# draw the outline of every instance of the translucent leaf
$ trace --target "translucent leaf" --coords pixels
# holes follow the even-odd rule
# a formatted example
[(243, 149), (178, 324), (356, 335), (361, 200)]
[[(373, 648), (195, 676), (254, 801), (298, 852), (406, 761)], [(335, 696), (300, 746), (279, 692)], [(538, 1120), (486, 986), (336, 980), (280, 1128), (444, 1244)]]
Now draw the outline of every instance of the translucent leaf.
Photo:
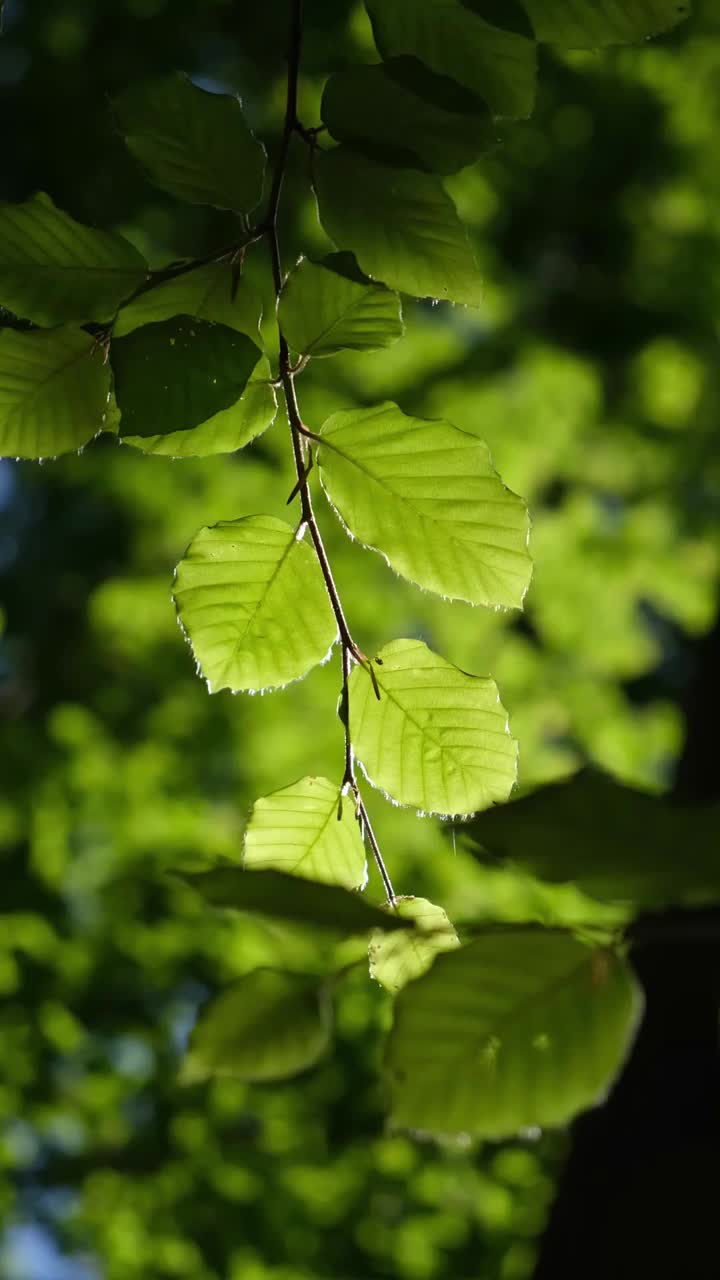
[(68, 322), (106, 321), (110, 319), (121, 302), (143, 283), (149, 271), (141, 254), (119, 235), (84, 226), (56, 207), (47, 194), (39, 193), (22, 204), (0, 204), (0, 305), (40, 325), (53, 326)]
[(590, 950), (569, 936), (549, 931), (512, 929), (483, 936), (470, 944), (438, 957), (429, 972), (400, 992), (387, 1051), (387, 1064), (392, 1084), (392, 1119), (395, 1125), (441, 1134), (466, 1133), (485, 1138), (509, 1137), (524, 1129), (567, 1124), (582, 1109), (601, 1103), (626, 1058), (642, 1012), (642, 996), (625, 962), (612, 952)]
[(166, 320), (180, 314), (222, 324), (247, 335), (256, 343), (260, 342), (259, 329), (262, 316), (262, 300), (251, 284), (243, 276), (235, 283), (230, 263), (210, 263), (170, 280), (147, 291), (121, 310), (113, 327), (114, 338), (124, 336), (141, 326)]
[(110, 373), (103, 351), (88, 334), (79, 329), (60, 328), (45, 332), (26, 332), (6, 330), (0, 334), (0, 455), (35, 459), (49, 457), (81, 448), (104, 428), (109, 407)]
[(403, 328), (400, 301), (396, 294), (363, 276), (358, 270), (350, 254), (336, 253), (317, 263), (303, 257), (286, 279), (279, 305), (280, 326), (292, 350), (302, 355), (329, 356), (345, 349), (370, 350), (387, 346), (401, 338)]
[(528, 550), (529, 520), (524, 502), (505, 487), (493, 468), (487, 448), (478, 438), (443, 421), (428, 421), (407, 417), (391, 402), (377, 407), (336, 413), (323, 424), (317, 457), (324, 491), (354, 538), (382, 554), (398, 573), (425, 588), (448, 597), (496, 607), (521, 607), (531, 577), (532, 563)]
[(269, 969), (258, 969), (248, 974), (209, 1002), (202, 1010), (191, 1036), (181, 1075), (183, 1083), (194, 1083), (210, 1077), (229, 1077), (250, 1082), (270, 1081), (288, 1078), (312, 1066), (328, 1048), (331, 1030), (331, 1009), (324, 991), (312, 977)]
[(343, 146), (316, 154), (314, 166), (315, 187), (322, 226), (338, 247), (352, 251), (365, 274), (407, 294), (476, 305), (481, 301), (482, 283), (476, 259), (454, 206), (437, 177), (409, 169), (395, 169), (374, 162)]
[(588, 48), (639, 41), (671, 28), (689, 16), (691, 7), (687, 0), (615, 0), (546, 0), (520, 0), (531, 21), (538, 40), (573, 48)]
[(606, 775), (588, 769), (567, 780), (549, 785), (480, 817), (462, 830), (476, 850), (509, 858), (542, 879), (557, 882), (573, 881), (596, 898), (630, 901), (644, 909), (674, 904), (690, 905), (720, 900), (720, 864), (718, 858), (720, 804), (682, 806), (657, 796), (626, 787)]
[(114, 109), (127, 146), (156, 186), (185, 201), (245, 212), (254, 209), (261, 200), (265, 162), (265, 151), (246, 126), (239, 98), (211, 93), (197, 87), (182, 73), (174, 73), (158, 80), (130, 87), (113, 100)]
[(182, 876), (183, 880), (197, 890), (210, 905), (280, 919), (284, 921), (347, 934), (366, 933), (372, 929), (390, 932), (405, 932), (411, 927), (407, 920), (394, 912), (381, 910), (356, 894), (334, 884), (320, 884), (275, 870), (248, 870), (235, 866), (221, 866), (208, 871)]
[(363, 887), (367, 875), (365, 849), (351, 796), (341, 799), (339, 786), (322, 777), (306, 777), (291, 785), (259, 799), (255, 803), (245, 836), (243, 860), (247, 868), (278, 870), (324, 883), (354, 889)]
[(370, 975), (394, 993), (426, 972), (440, 952), (451, 950), (459, 945), (457, 935), (445, 912), (438, 906), (423, 898), (415, 897), (400, 897), (395, 900), (395, 909), (402, 918), (413, 921), (415, 928), (406, 934), (376, 934), (369, 945)]
[(533, 109), (536, 78), (536, 53), (534, 43), (520, 35), (494, 27), (473, 13), (458, 0), (366, 0), (366, 7), (371, 20), (377, 46), (384, 59), (405, 55), (413, 55), (438, 74), (449, 76), (486, 101), (496, 115), (514, 118), (527, 117)]
[(246, 335), (226, 326), (188, 316), (176, 316), (171, 319), (147, 325), (111, 342), (111, 354), (115, 393), (121, 414), (120, 432), (124, 436), (145, 437), (189, 430), (205, 422), (239, 400), (261, 355), (258, 347)]
[(181, 622), (191, 642), (194, 655), (212, 693), (224, 688), (255, 691), (280, 687), (307, 674), (312, 667), (325, 660), (338, 635), (321, 573), (311, 547), (286, 523), (274, 517), (261, 515), (220, 523), (197, 534), (176, 570), (174, 596)]
[(350, 723), (354, 748), (370, 781), (399, 803), (437, 814), (469, 814), (507, 798), (516, 780), (517, 745), (511, 735), (494, 680), (466, 674), (416, 640), (397, 640), (382, 650), (374, 667), (380, 698), (376, 697), (371, 679), (364, 667), (356, 667), (350, 677)]
[(321, 111), (323, 120), (333, 137), (339, 141), (379, 148), (381, 153), (389, 148), (407, 152), (431, 172), (449, 174), (472, 163), (496, 140), (497, 132), (493, 127), (487, 108), (469, 92), (445, 76), (436, 76), (414, 57), (402, 57), (381, 64), (351, 67), (331, 76), (325, 86)]

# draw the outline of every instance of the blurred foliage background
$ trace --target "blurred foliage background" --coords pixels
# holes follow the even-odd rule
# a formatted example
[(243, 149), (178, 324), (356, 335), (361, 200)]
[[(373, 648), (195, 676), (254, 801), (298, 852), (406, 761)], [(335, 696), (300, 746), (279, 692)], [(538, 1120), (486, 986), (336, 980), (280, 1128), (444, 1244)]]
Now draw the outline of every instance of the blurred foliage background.
[[(301, 1080), (270, 1089), (223, 1082), (180, 1088), (176, 1068), (200, 999), (257, 963), (313, 964), (308, 942), (287, 930), (209, 917), (163, 873), (201, 857), (238, 854), (245, 815), (254, 798), (308, 773), (340, 774), (343, 738), (336, 716), (337, 662), (271, 698), (209, 697), (176, 624), (169, 591), (173, 568), (198, 527), (260, 511), (283, 515), (292, 480), (287, 435), (282, 422), (239, 456), (173, 463), (101, 440), (82, 455), (42, 466), (0, 461), (0, 913), (0, 1214), (5, 1227), (0, 1272), (10, 1280), (295, 1280), (371, 1278), (521, 1280), (530, 1275), (567, 1137), (536, 1134), (476, 1150), (421, 1144), (385, 1131), (378, 1039), (389, 1017), (387, 997), (361, 973), (340, 994), (335, 1055)], [(499, 132), (496, 150), (447, 184), (471, 228), (487, 284), (480, 311), (406, 303), (407, 337), (379, 355), (345, 355), (312, 364), (299, 383), (305, 421), (318, 425), (329, 411), (394, 398), (408, 413), (444, 417), (487, 440), (502, 478), (531, 502), (536, 573), (522, 618), (436, 601), (395, 578), (380, 559), (352, 546), (328, 513), (323, 525), (357, 640), (369, 652), (396, 636), (418, 636), (467, 670), (495, 675), (521, 747), (521, 786), (560, 776), (591, 760), (631, 783), (668, 789), (684, 742), (683, 708), (699, 638), (715, 620), (720, 549), (718, 306), (720, 299), (720, 18), (712, 0), (696, 0), (693, 20), (644, 48), (558, 55), (542, 51), (538, 107), (532, 120)], [(0, 197), (18, 202), (40, 188), (79, 220), (123, 231), (157, 264), (224, 244), (234, 235), (228, 214), (174, 204), (148, 185), (114, 133), (107, 97), (132, 81), (178, 67), (207, 87), (239, 91), (253, 126), (273, 145), (284, 107), (285, 0), (123, 0), (109, 7), (100, 0), (7, 0), (0, 63), (3, 145)], [(581, 894), (475, 864), (431, 824), (369, 795), (368, 802), (398, 892), (424, 894), (454, 913), (552, 922), (588, 918)], [(373, 51), (368, 22), (354, 0), (309, 0), (301, 104), (304, 123), (314, 124), (326, 73)], [(327, 248), (309, 190), (306, 154), (298, 144), (283, 207), (284, 263)], [(272, 310), (269, 265), (261, 246), (245, 265)]]

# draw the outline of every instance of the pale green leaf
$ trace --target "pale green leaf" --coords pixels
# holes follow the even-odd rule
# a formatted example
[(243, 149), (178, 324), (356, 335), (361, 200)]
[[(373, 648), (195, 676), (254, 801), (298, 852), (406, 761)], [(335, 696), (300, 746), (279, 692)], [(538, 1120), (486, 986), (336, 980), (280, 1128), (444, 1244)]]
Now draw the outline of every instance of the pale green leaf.
[(120, 311), (113, 328), (113, 336), (119, 339), (141, 326), (166, 320), (179, 315), (185, 315), (222, 324), (247, 335), (256, 343), (260, 343), (259, 327), (262, 316), (262, 300), (252, 285), (242, 275), (235, 285), (231, 263), (218, 262), (208, 264), (171, 279), (143, 293)]
[(353, 537), (383, 555), (398, 573), (425, 588), (448, 597), (496, 607), (521, 607), (531, 577), (532, 563), (528, 550), (529, 518), (524, 502), (506, 488), (493, 468), (486, 445), (476, 437), (445, 422), (406, 417), (392, 402), (373, 408), (335, 413), (323, 424), (317, 456), (323, 488)]
[(112, 340), (111, 353), (115, 394), (121, 414), (120, 432), (122, 436), (145, 437), (191, 430), (233, 405), (240, 399), (261, 356), (259, 349), (246, 335), (224, 325), (188, 316), (175, 316), (170, 319), (143, 326), (120, 338)]
[(520, 0), (529, 17), (538, 40), (573, 48), (589, 48), (617, 44), (637, 42), (669, 29), (688, 17), (691, 7), (688, 0)]
[(254, 209), (261, 200), (265, 162), (264, 149), (251, 133), (244, 119), (239, 98), (211, 93), (197, 87), (182, 73), (173, 73), (158, 80), (130, 87), (113, 99), (113, 106), (127, 146), (156, 186), (185, 201), (245, 212)]
[(202, 872), (183, 875), (183, 880), (198, 892), (212, 906), (278, 919), (295, 924), (347, 934), (360, 934), (375, 930), (406, 933), (411, 927), (409, 921), (394, 912), (383, 910), (369, 903), (362, 897), (335, 884), (321, 884), (276, 870), (248, 870), (234, 865), (224, 865)]
[(394, 910), (404, 919), (413, 921), (415, 927), (409, 933), (394, 933), (386, 936), (379, 931), (372, 939), (369, 948), (369, 960), (371, 976), (381, 983), (385, 988), (394, 993), (426, 972), (439, 953), (453, 949), (459, 945), (457, 935), (445, 912), (438, 906), (421, 897), (400, 897), (395, 899)]
[(176, 570), (174, 597), (182, 624), (192, 644), (194, 655), (212, 693), (224, 688), (255, 691), (280, 687), (307, 674), (312, 667), (325, 660), (338, 635), (319, 565), (310, 547), (287, 523), (270, 516), (259, 515), (222, 523), (199, 531)]
[(331, 76), (325, 86), (321, 110), (323, 120), (333, 137), (339, 141), (378, 149), (380, 159), (385, 151), (409, 152), (409, 161), (419, 160), (424, 168), (440, 174), (449, 174), (474, 162), (496, 139), (497, 135), (486, 107), (469, 92), (445, 76), (437, 76), (414, 57), (402, 57), (380, 64), (350, 67)]
[(103, 351), (88, 334), (79, 329), (59, 328), (46, 332), (5, 330), (0, 335), (0, 455), (35, 459), (44, 458), (79, 449), (105, 428), (109, 409), (110, 373)]
[(363, 276), (357, 269), (351, 254), (336, 253), (317, 263), (303, 257), (284, 283), (279, 306), (280, 326), (292, 350), (302, 355), (328, 356), (346, 349), (362, 351), (385, 347), (400, 339), (403, 331), (400, 301), (395, 293)]
[(397, 1000), (394, 1026), (388, 1042), (387, 1062), (392, 1088), (392, 1120), (396, 1126), (440, 1134), (466, 1133), (483, 1138), (507, 1138), (525, 1129), (567, 1124), (579, 1111), (602, 1102), (627, 1056), (642, 1010), (642, 995), (626, 963), (612, 952), (590, 950), (569, 936), (549, 931), (513, 929), (484, 936), (468, 945), (438, 957), (427, 974), (404, 988)]
[(517, 744), (511, 735), (494, 680), (466, 674), (416, 640), (397, 640), (381, 650), (374, 667), (380, 698), (376, 697), (371, 679), (364, 667), (356, 666), (350, 677), (350, 724), (354, 748), (370, 781), (399, 803), (437, 814), (469, 814), (507, 798), (516, 780)]
[(209, 1002), (202, 1010), (191, 1036), (181, 1075), (183, 1083), (194, 1083), (211, 1077), (229, 1077), (250, 1082), (269, 1081), (288, 1078), (315, 1064), (329, 1046), (331, 1027), (331, 1010), (326, 993), (316, 980), (305, 975), (281, 972), (273, 969), (257, 969), (242, 978)]
[(359, 825), (356, 819), (352, 797), (341, 797), (339, 786), (322, 777), (306, 777), (255, 802), (245, 837), (243, 855), (244, 866), (251, 869), (282, 871), (309, 879), (350, 889), (363, 888), (367, 875), (365, 849)]
[(377, 46), (384, 59), (412, 54), (435, 72), (452, 78), (486, 101), (496, 115), (514, 118), (529, 116), (534, 104), (536, 73), (536, 52), (533, 42), (520, 35), (493, 26), (469, 10), (458, 0), (366, 0), (366, 7), (371, 20)]
[(481, 302), (482, 280), (474, 253), (451, 199), (436, 176), (409, 169), (395, 169), (373, 162), (343, 145), (315, 155), (314, 176), (320, 219), (326, 232), (339, 248), (352, 251), (364, 273), (406, 294), (475, 305)]
[(141, 254), (127, 241), (117, 234), (84, 226), (56, 207), (46, 194), (38, 193), (23, 204), (0, 204), (0, 305), (40, 325), (53, 326), (68, 322), (108, 321), (121, 302), (143, 283), (148, 274), (148, 267)]

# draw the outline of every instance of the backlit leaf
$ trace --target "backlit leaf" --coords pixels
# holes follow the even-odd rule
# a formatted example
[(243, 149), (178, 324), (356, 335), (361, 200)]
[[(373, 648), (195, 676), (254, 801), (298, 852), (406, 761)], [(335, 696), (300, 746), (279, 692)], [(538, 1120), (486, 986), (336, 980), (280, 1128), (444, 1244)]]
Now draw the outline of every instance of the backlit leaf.
[(38, 193), (23, 204), (0, 204), (0, 305), (40, 325), (53, 326), (68, 322), (105, 321), (111, 319), (119, 304), (147, 279), (148, 268), (141, 254), (127, 241), (117, 234), (84, 226), (56, 207), (46, 194)]
[(325, 660), (338, 634), (319, 567), (309, 544), (297, 538), (295, 530), (275, 517), (259, 515), (222, 523), (199, 531), (176, 570), (174, 596), (181, 622), (191, 642), (194, 654), (210, 689), (255, 690), (280, 687), (307, 674), (312, 667)]
[(46, 332), (5, 330), (0, 335), (0, 455), (35, 459), (49, 457), (81, 448), (105, 428), (109, 408), (110, 372), (102, 350), (89, 335), (79, 329), (59, 328)]
[(113, 328), (114, 338), (123, 337), (141, 326), (170, 319), (175, 316), (184, 315), (222, 324), (247, 335), (256, 343), (260, 343), (259, 330), (262, 313), (262, 300), (251, 284), (242, 275), (234, 288), (231, 264), (225, 262), (208, 264), (171, 279), (143, 293), (120, 311)]
[(487, 448), (478, 438), (447, 423), (407, 417), (391, 402), (374, 408), (336, 413), (323, 424), (318, 459), (324, 491), (353, 536), (384, 556), (397, 572), (430, 591), (477, 604), (521, 608), (533, 568), (528, 550), (529, 518), (524, 502), (505, 487), (492, 466)]
[(588, 48), (636, 42), (669, 29), (688, 17), (691, 7), (687, 0), (587, 0), (520, 0), (531, 21), (538, 40), (573, 48)]
[(329, 356), (345, 349), (370, 350), (387, 346), (399, 339), (403, 331), (400, 301), (395, 293), (363, 276), (358, 270), (350, 254), (336, 253), (317, 263), (303, 258), (286, 279), (278, 308), (280, 326), (292, 350), (302, 355)]
[(316, 881), (355, 889), (363, 887), (367, 876), (365, 849), (358, 822), (355, 817), (353, 797), (341, 798), (339, 786), (322, 777), (306, 777), (287, 787), (256, 800), (245, 836), (243, 861), (246, 868), (282, 871)]
[(397, 1126), (443, 1134), (466, 1133), (485, 1138), (508, 1137), (523, 1129), (567, 1124), (579, 1111), (602, 1102), (627, 1055), (642, 1011), (642, 994), (623, 959), (608, 951), (592, 951), (569, 936), (547, 930), (511, 929), (483, 936), (468, 945), (438, 957), (427, 974), (406, 986), (397, 999), (394, 1025), (388, 1042), (387, 1064), (392, 1086), (392, 1121)]
[(350, 676), (350, 725), (355, 750), (370, 781), (399, 803), (437, 814), (469, 814), (508, 797), (516, 778), (517, 745), (511, 735), (494, 680), (466, 674), (416, 640), (398, 640), (383, 648), (374, 667), (380, 697), (378, 701), (368, 672), (358, 665)]
[(438, 906), (423, 898), (415, 897), (400, 897), (395, 900), (394, 909), (402, 918), (413, 921), (415, 927), (411, 932), (386, 935), (379, 933), (374, 936), (369, 947), (370, 974), (393, 994), (425, 972), (440, 952), (451, 950), (459, 945), (457, 935), (445, 912)]

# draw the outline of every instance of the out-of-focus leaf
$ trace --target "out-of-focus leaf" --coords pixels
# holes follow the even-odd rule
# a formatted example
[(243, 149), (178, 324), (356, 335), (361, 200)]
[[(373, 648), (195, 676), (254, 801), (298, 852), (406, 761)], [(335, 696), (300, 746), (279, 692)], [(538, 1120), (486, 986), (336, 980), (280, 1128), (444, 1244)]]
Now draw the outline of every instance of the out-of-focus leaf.
[(402, 337), (403, 328), (400, 301), (395, 293), (363, 276), (358, 270), (350, 253), (336, 253), (317, 263), (303, 258), (286, 279), (279, 305), (280, 326), (292, 350), (304, 355), (329, 356), (345, 349), (370, 350), (388, 346)]
[(364, 273), (406, 294), (475, 305), (481, 301), (482, 281), (472, 248), (451, 200), (436, 176), (413, 170), (392, 168), (372, 161), (344, 146), (316, 154), (314, 172), (320, 219), (325, 230), (339, 248), (352, 251)]
[(35, 459), (51, 457), (80, 448), (105, 428), (109, 406), (110, 372), (102, 350), (89, 335), (79, 329), (58, 328), (48, 332), (27, 332), (7, 330), (0, 334), (0, 455)]
[(369, 945), (370, 974), (393, 994), (426, 972), (438, 954), (453, 949), (459, 945), (457, 935), (444, 910), (426, 899), (418, 897), (401, 897), (395, 899), (394, 908), (401, 917), (412, 921), (415, 926), (411, 932), (386, 936), (378, 932)]
[(272, 969), (259, 969), (248, 974), (212, 1000), (203, 1008), (191, 1036), (181, 1075), (184, 1083), (190, 1084), (212, 1077), (229, 1077), (250, 1082), (270, 1081), (288, 1078), (312, 1066), (328, 1048), (331, 1031), (331, 1010), (326, 993), (314, 978)]
[(528, 549), (529, 519), (524, 502), (506, 488), (493, 468), (486, 445), (476, 437), (442, 421), (426, 421), (404, 415), (394, 404), (387, 403), (373, 408), (336, 413), (323, 424), (318, 459), (324, 490), (352, 535), (384, 556), (395, 570), (412, 581), (443, 596), (495, 607), (521, 607), (533, 571)]
[(392, 1084), (392, 1117), (394, 1125), (441, 1134), (466, 1133), (485, 1138), (508, 1137), (523, 1129), (567, 1124), (578, 1112), (602, 1101), (626, 1058), (642, 1011), (642, 995), (626, 962), (610, 951), (590, 950), (570, 936), (549, 931), (514, 929), (485, 936), (439, 957), (424, 976), (404, 988), (397, 1000), (394, 1026), (388, 1043), (387, 1064)]
[(141, 326), (170, 319), (175, 316), (184, 315), (222, 324), (247, 335), (256, 343), (260, 343), (259, 330), (262, 313), (262, 301), (255, 288), (242, 276), (234, 289), (231, 263), (218, 262), (209, 264), (171, 279), (143, 293), (120, 311), (113, 328), (114, 338), (123, 337)]
[(280, 687), (307, 674), (312, 667), (325, 660), (338, 634), (318, 563), (309, 545), (288, 524), (274, 517), (261, 515), (221, 523), (198, 532), (177, 568), (174, 595), (181, 622), (190, 639), (195, 657), (212, 693), (224, 688), (235, 690), (257, 690)]
[(70, 322), (106, 321), (111, 318), (121, 302), (143, 283), (149, 272), (144, 258), (130, 243), (117, 234), (84, 226), (56, 207), (48, 195), (40, 192), (23, 203), (0, 205), (0, 304), (19, 315), (41, 325), (53, 326)]
[(112, 341), (111, 352), (115, 393), (121, 414), (120, 432), (123, 436), (147, 437), (191, 430), (237, 402), (242, 395), (261, 356), (260, 350), (246, 335), (226, 326), (184, 315), (137, 328), (126, 336)]
[(251, 133), (244, 119), (239, 99), (228, 95), (209, 93), (197, 87), (182, 73), (174, 73), (158, 80), (129, 87), (113, 100), (114, 109), (127, 146), (156, 186), (185, 201), (245, 212), (254, 209), (261, 199), (265, 162), (265, 150)]
[(355, 889), (363, 887), (367, 876), (365, 849), (351, 796), (341, 799), (339, 787), (323, 777), (306, 777), (255, 802), (245, 836), (243, 858), (245, 867), (282, 871), (316, 881)]
[(538, 40), (573, 48), (588, 48), (637, 42), (669, 29), (688, 17), (692, 8), (687, 0), (614, 0), (536, 0), (520, 0), (529, 17)]
[(416, 640), (397, 640), (381, 650), (374, 668), (380, 699), (376, 697), (372, 680), (364, 667), (356, 667), (350, 677), (350, 723), (355, 750), (370, 781), (399, 803), (437, 814), (469, 814), (508, 797), (516, 779), (517, 744), (512, 737), (494, 680), (466, 674)]

